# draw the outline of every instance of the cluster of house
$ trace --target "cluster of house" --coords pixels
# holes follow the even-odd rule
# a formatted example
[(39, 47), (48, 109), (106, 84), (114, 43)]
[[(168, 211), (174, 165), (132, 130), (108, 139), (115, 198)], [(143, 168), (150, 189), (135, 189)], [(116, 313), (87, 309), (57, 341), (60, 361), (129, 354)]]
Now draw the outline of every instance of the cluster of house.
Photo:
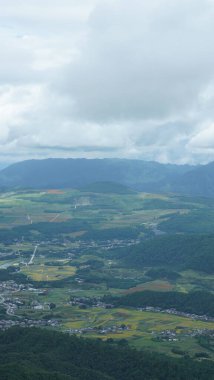
[(70, 258), (72, 254), (74, 257), (75, 255), (76, 254), (82, 253), (91, 249), (100, 248), (98, 249), (108, 250), (118, 248), (123, 248), (128, 246), (132, 246), (137, 244), (140, 243), (140, 239), (109, 239), (100, 241), (90, 240), (81, 240), (75, 241), (72, 246), (72, 251), (70, 254)]
[(147, 307), (138, 308), (139, 311), (158, 312), (176, 315), (178, 316), (190, 318), (194, 320), (199, 320), (209, 322), (214, 322), (214, 318), (210, 317), (206, 315), (200, 315), (188, 313), (187, 312), (177, 311), (177, 310), (173, 308), (169, 309), (163, 309), (159, 307), (145, 306)]
[(153, 336), (154, 336), (155, 340), (160, 341), (178, 341), (178, 335), (175, 330), (166, 330), (162, 331), (157, 334), (156, 332), (152, 332)]
[(0, 284), (0, 292), (11, 291), (16, 292), (14, 291), (18, 291), (24, 288), (24, 285), (18, 285), (15, 281), (11, 280), (7, 281), (1, 281)]
[(22, 301), (17, 297), (13, 299), (12, 299), (8, 297), (9, 298), (4, 298), (4, 302), (2, 302), (2, 304), (6, 309), (8, 315), (14, 315), (16, 309), (19, 307), (24, 305), (24, 302)]
[(104, 301), (103, 303), (99, 297), (88, 298), (90, 297), (78, 297), (72, 296), (70, 300), (69, 304), (73, 306), (78, 306), (81, 308), (93, 307), (97, 307), (102, 308), (109, 309), (114, 307), (114, 305), (105, 303)]
[(132, 326), (128, 325), (122, 324), (118, 326), (116, 325), (106, 327), (102, 326), (89, 327), (74, 329), (69, 329), (65, 331), (69, 333), (70, 334), (79, 334), (94, 333), (103, 335), (115, 333), (121, 333), (124, 331), (130, 330)]
[(23, 306), (28, 309), (37, 310), (48, 310), (52, 307), (50, 307), (50, 303), (42, 303), (36, 300), (35, 300), (28, 304), (30, 305), (26, 305), (22, 298), (17, 297), (19, 296), (14, 297), (14, 295), (18, 295), (20, 291), (21, 292), (25, 291), (29, 291), (40, 296), (48, 294), (46, 290), (41, 290), (33, 288), (31, 284), (18, 284), (14, 281), (10, 280), (11, 281), (6, 281), (0, 282), (0, 304), (5, 308), (6, 312), (6, 314), (12, 316), (16, 316), (17, 309), (18, 309)]
[[(155, 340), (162, 341), (178, 341), (180, 337), (181, 338), (185, 336), (186, 337), (194, 337), (198, 336), (203, 335), (209, 336), (210, 338), (214, 339), (214, 330), (204, 329), (190, 329), (187, 327), (179, 327), (178, 325), (177, 330), (164, 330), (160, 332), (153, 331), (152, 334), (154, 336)], [(180, 331), (183, 330), (182, 332)]]
[[(17, 297), (11, 297), (11, 294), (19, 294), (19, 292), (30, 291), (34, 293), (41, 294), (44, 292), (38, 291), (38, 289), (33, 288), (31, 284), (18, 284), (14, 281), (12, 280), (8, 280), (10, 281), (4, 281), (0, 282), (0, 304), (5, 308), (8, 315), (14, 315), (16, 310), (20, 307), (25, 305), (25, 302), (21, 299)], [(35, 304), (37, 305), (32, 305), (32, 308), (39, 305)]]
[(18, 284), (13, 280), (10, 280), (6, 281), (0, 281), (0, 293), (10, 292), (27, 291), (31, 291), (38, 292), (38, 289), (33, 288), (31, 284), (28, 283), (24, 284)]
[(118, 248), (124, 248), (126, 247), (135, 245), (140, 243), (140, 240), (138, 239), (115, 239), (111, 240), (108, 240), (100, 241), (98, 245), (97, 243), (97, 247), (102, 248), (100, 249), (108, 250)]
[(18, 320), (0, 320), (0, 330), (5, 330), (10, 328), (14, 326), (27, 327), (57, 327), (59, 326), (59, 322), (58, 321), (54, 319), (48, 320), (38, 320), (24, 319), (20, 319)]

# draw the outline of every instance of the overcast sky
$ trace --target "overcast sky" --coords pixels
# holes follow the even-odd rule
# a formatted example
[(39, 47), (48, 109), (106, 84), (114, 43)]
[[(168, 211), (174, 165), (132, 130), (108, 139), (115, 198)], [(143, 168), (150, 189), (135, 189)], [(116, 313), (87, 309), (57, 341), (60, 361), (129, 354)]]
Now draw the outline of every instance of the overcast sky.
[(214, 0), (26, 0), (0, 0), (0, 162), (9, 162), (32, 158), (59, 157), (112, 157), (137, 158), (162, 162), (185, 163), (204, 163), (214, 160)]

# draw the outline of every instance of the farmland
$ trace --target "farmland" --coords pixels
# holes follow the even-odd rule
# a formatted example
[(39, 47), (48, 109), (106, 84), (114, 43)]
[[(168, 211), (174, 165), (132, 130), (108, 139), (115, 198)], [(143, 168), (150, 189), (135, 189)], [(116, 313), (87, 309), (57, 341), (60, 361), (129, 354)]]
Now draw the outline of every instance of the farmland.
[[(155, 241), (162, 242), (174, 252), (173, 244), (179, 239), (184, 240), (186, 245), (184, 252), (188, 255), (189, 239), (195, 241), (199, 228), (202, 235), (202, 245), (208, 247), (212, 242), (210, 235), (214, 226), (214, 202), (195, 198), (130, 192), (119, 194), (111, 189), (109, 193), (72, 189), (64, 190), (50, 189), (46, 191), (24, 191), (4, 192), (0, 194), (0, 273), (2, 306), (7, 310), (5, 318), (15, 321), (24, 319), (57, 321), (56, 328), (63, 331), (105, 340), (121, 341), (139, 349), (143, 348), (167, 353), (174, 356), (194, 356), (201, 353), (210, 358), (214, 358), (212, 342), (214, 323), (212, 319), (200, 318), (193, 312), (185, 316), (178, 315), (162, 310), (141, 310), (137, 307), (116, 306), (106, 302), (103, 297), (122, 297), (144, 291), (159, 292), (181, 292), (185, 294), (196, 291), (201, 291), (213, 294), (213, 272), (205, 267), (202, 272), (198, 266), (197, 255), (193, 262), (187, 259), (185, 266), (177, 253), (175, 261), (164, 260), (164, 250), (156, 252)], [(151, 252), (149, 256), (135, 262), (134, 257), (141, 252), (141, 244), (143, 252)], [(153, 253), (162, 259), (161, 264), (156, 264)], [(201, 346), (202, 338), (208, 340), (209, 344)], [(200, 215), (200, 219), (194, 219), (193, 215)], [(173, 235), (177, 229), (178, 235)], [(154, 245), (149, 245), (154, 239)]]

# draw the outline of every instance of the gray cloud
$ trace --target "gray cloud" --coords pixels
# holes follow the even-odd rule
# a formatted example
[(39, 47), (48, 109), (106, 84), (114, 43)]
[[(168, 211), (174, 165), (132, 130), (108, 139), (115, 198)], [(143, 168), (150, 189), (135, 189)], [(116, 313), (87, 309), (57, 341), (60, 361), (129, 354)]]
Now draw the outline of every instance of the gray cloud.
[(148, 1), (136, 0), (131, 1), (125, 0), (78, 0), (30, 1), (16, 0), (0, 1), (1, 8), (0, 23), (0, 46), (1, 50), (0, 75), (0, 144), (2, 160), (10, 160), (32, 157), (62, 156), (107, 157), (122, 157), (139, 158), (164, 162), (193, 163), (210, 161), (214, 159), (214, 50), (212, 38), (214, 30), (214, 2), (210, 0), (152, 0)]
[[(67, 90), (73, 95), (76, 101), (77, 114), (84, 118), (103, 120), (127, 119), (145, 119), (171, 117), (176, 116), (178, 112), (185, 116), (192, 109), (197, 105), (198, 96), (213, 80), (214, 49), (212, 40), (213, 20), (213, 6), (207, 1), (200, 1), (198, 6), (195, 1), (187, 1), (188, 5), (178, 1), (154, 1), (155, 7), (146, 5), (144, 1), (134, 0), (131, 6), (127, 0), (116, 1), (117, 6), (107, 3), (96, 8), (89, 24), (91, 28), (88, 40), (79, 61), (71, 67), (66, 77)], [(184, 17), (187, 11), (189, 16)]]

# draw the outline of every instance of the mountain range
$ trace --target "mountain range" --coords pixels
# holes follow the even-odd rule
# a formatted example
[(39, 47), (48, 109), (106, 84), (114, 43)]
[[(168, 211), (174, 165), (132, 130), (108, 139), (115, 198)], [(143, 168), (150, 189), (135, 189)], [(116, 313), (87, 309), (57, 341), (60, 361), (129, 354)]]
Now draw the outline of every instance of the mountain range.
[(40, 160), (28, 160), (13, 164), (0, 171), (0, 189), (18, 189), (29, 188), (33, 189), (56, 188), (79, 188), (83, 189), (93, 184), (94, 191), (101, 188), (103, 189), (107, 182), (111, 182), (112, 193), (114, 191), (113, 183), (118, 190), (118, 183), (132, 190), (150, 192), (163, 193), (170, 192), (187, 195), (213, 197), (214, 195), (214, 162), (204, 165), (193, 166), (187, 165), (162, 164), (157, 162), (125, 159), (65, 159), (51, 158)]

